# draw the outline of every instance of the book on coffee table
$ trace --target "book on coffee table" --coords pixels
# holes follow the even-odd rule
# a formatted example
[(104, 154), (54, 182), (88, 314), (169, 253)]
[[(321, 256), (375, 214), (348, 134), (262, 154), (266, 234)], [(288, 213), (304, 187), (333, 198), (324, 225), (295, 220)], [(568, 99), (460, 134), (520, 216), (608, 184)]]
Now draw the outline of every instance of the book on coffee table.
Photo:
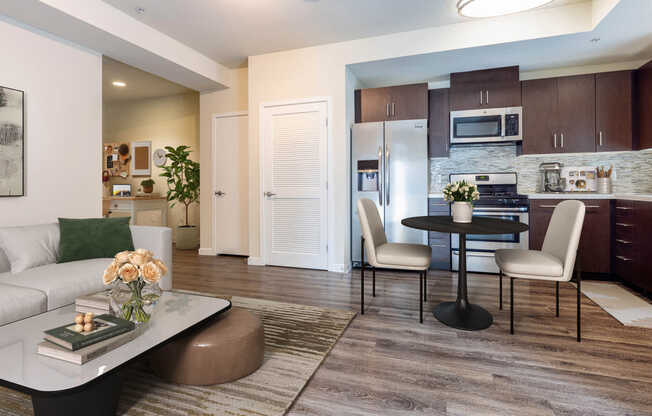
[(72, 329), (76, 326), (74, 323), (44, 331), (46, 340), (73, 351), (125, 333), (134, 330), (135, 326), (133, 322), (107, 314), (95, 317), (94, 322), (96, 327), (92, 331), (86, 332), (76, 332)]
[(62, 360), (81, 365), (125, 344), (136, 338), (138, 331), (133, 330), (122, 334), (74, 351), (68, 349), (60, 346), (49, 341), (44, 341), (38, 344), (37, 349), (38, 354)]
[(87, 313), (92, 313), (95, 315), (100, 315), (110, 313), (110, 311), (109, 310), (99, 309), (82, 305), (75, 305), (75, 312), (86, 314)]
[(96, 293), (79, 297), (75, 299), (75, 304), (77, 312), (84, 312), (79, 308), (93, 309), (87, 311), (95, 313), (94, 310), (103, 310), (103, 313), (108, 313), (110, 309), (110, 291), (104, 291)]

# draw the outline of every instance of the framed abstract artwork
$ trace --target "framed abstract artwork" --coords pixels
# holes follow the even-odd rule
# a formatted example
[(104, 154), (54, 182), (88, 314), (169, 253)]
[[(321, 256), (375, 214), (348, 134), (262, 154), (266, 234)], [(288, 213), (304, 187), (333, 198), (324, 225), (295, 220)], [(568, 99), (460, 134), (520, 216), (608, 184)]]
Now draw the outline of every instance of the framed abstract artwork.
[(24, 196), (24, 92), (19, 90), (0, 86), (0, 197), (17, 197)]

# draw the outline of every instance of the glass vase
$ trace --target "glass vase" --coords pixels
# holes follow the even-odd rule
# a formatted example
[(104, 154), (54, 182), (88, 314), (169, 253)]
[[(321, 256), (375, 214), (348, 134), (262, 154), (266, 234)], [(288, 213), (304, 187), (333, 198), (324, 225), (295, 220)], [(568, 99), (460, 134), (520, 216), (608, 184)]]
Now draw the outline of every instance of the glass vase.
[(158, 283), (152, 284), (147, 284), (141, 279), (129, 283), (125, 283), (118, 278), (111, 291), (110, 298), (111, 308), (114, 315), (133, 322), (138, 325), (148, 322), (162, 293)]

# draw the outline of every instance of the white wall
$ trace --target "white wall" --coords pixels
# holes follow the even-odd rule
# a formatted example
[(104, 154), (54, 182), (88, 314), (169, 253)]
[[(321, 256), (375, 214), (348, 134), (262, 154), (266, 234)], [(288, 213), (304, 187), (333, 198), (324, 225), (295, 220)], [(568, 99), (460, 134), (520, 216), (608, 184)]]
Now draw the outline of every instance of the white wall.
[(250, 255), (260, 258), (262, 251), (259, 216), (261, 193), (259, 177), (259, 129), (260, 117), (259, 110), (262, 103), (284, 101), (314, 97), (331, 97), (332, 115), (331, 126), (333, 134), (329, 159), (329, 214), (328, 223), (331, 230), (329, 237), (329, 270), (340, 271), (350, 263), (349, 180), (349, 133), (351, 116), (347, 111), (347, 104), (351, 99), (351, 86), (355, 83), (345, 68), (348, 64), (508, 42), (587, 31), (593, 27), (591, 3), (581, 3), (570, 6), (539, 10), (529, 13), (482, 20), (327, 45), (249, 57), (249, 79), (250, 219)]
[(23, 90), (25, 95), (25, 197), (0, 198), (0, 226), (33, 224), (56, 221), (58, 217), (99, 217), (101, 213), (101, 110), (101, 56), (17, 26), (0, 19), (0, 48), (3, 58), (0, 67), (0, 85)]
[(213, 215), (213, 195), (214, 187), (213, 183), (212, 146), (212, 115), (235, 112), (247, 111), (248, 89), (248, 68), (230, 70), (226, 77), (230, 88), (214, 92), (200, 94), (200, 153), (201, 175), (200, 216), (201, 220), (200, 235), (200, 254), (214, 254), (214, 247), (212, 247), (214, 227), (212, 223)]

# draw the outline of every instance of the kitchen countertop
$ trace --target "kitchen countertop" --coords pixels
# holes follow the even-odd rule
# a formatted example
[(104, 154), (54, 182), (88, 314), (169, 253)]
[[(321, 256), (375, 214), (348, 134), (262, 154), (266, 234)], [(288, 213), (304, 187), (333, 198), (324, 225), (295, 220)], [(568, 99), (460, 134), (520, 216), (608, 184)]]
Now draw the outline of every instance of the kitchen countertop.
[(652, 201), (652, 194), (617, 193), (609, 194), (602, 194), (589, 192), (585, 193), (579, 193), (539, 193), (525, 194), (531, 199), (616, 199), (638, 201)]
[[(577, 192), (573, 193), (535, 193), (525, 194), (530, 199), (609, 199), (607, 200), (616, 199), (638, 201), (647, 201), (652, 202), (652, 194), (619, 193), (606, 194), (602, 194), (590, 192), (582, 193)], [(430, 193), (428, 198), (442, 199), (442, 194), (438, 193)]]

